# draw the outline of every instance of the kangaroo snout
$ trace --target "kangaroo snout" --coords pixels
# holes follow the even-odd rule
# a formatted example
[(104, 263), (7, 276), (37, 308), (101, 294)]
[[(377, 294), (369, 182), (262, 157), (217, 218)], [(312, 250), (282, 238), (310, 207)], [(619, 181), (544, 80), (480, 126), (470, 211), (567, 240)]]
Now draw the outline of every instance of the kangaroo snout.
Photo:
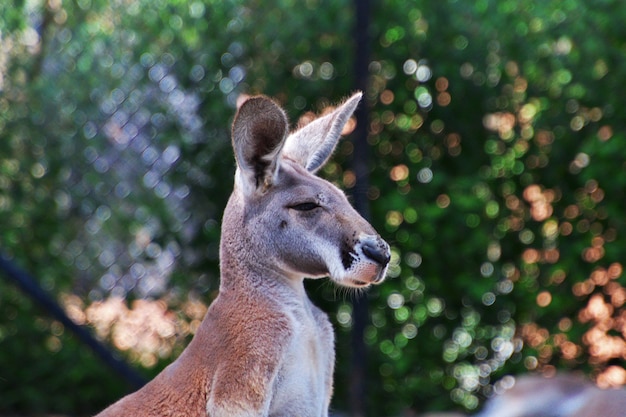
[(342, 285), (356, 287), (366, 287), (372, 284), (380, 284), (385, 278), (390, 258), (390, 248), (388, 244), (377, 235), (361, 235), (355, 246), (349, 254), (349, 261), (346, 265), (346, 273), (343, 279), (335, 280)]
[(388, 266), (391, 256), (390, 247), (383, 239), (378, 236), (364, 236), (359, 243), (360, 251), (364, 256), (366, 262), (375, 264), (375, 272), (370, 281), (371, 284), (379, 284), (383, 282), (386, 276)]
[(386, 267), (390, 260), (390, 252), (389, 245), (379, 237), (371, 238), (366, 240), (361, 244), (362, 250), (365, 256), (381, 265), (381, 266)]

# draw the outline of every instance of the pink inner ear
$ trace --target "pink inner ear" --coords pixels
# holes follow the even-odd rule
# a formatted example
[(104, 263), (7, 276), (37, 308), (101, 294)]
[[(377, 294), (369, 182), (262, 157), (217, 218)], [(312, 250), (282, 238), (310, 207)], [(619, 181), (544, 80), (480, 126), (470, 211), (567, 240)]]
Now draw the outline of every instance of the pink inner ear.
[(338, 141), (349, 122), (351, 117), (362, 97), (362, 93), (356, 93), (342, 104), (330, 112), (314, 120), (309, 122), (300, 129), (292, 133), (287, 139), (284, 151), (285, 155), (297, 162), (304, 167), (310, 172), (315, 173), (324, 165), (333, 152)]

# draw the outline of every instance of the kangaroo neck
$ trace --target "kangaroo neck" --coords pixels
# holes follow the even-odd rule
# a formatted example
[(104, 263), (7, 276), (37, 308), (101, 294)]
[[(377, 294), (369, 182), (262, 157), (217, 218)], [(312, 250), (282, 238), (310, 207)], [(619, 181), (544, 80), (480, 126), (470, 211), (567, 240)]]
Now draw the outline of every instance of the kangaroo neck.
[(254, 251), (250, 251), (250, 241), (260, 241), (263, 237), (250, 231), (249, 223), (251, 220), (245, 211), (243, 197), (240, 192), (234, 191), (231, 196), (225, 209), (222, 224), (220, 247), (220, 290), (237, 291), (257, 288), (272, 292), (290, 290), (290, 297), (295, 292), (300, 295), (304, 295), (303, 277), (290, 276), (273, 257), (271, 248), (258, 248)]
[(281, 298), (285, 297), (290, 298), (297, 296), (297, 298), (307, 297), (302, 278), (286, 276), (276, 268), (265, 265), (256, 265), (253, 267), (246, 268), (244, 263), (240, 263), (235, 266), (227, 263), (222, 263), (221, 267), (220, 286), (220, 293), (228, 293), (232, 294), (240, 292), (247, 293), (259, 291), (266, 295)]
[(299, 297), (306, 297), (303, 281), (303, 277), (291, 276), (287, 275), (276, 263), (261, 255), (244, 251), (243, 247), (244, 243), (238, 240), (225, 243), (223, 239), (220, 251), (220, 293), (229, 293), (262, 291), (266, 295), (284, 296), (291, 297), (295, 295)]

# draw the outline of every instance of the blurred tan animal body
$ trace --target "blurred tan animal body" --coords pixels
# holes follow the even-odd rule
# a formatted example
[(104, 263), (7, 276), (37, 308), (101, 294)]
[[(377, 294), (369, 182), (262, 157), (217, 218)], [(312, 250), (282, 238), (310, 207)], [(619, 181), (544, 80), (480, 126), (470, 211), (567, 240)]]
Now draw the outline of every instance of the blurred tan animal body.
[(485, 409), (475, 417), (626, 417), (626, 389), (601, 389), (583, 378), (573, 374), (563, 373), (550, 378), (537, 375), (528, 375), (509, 380), (511, 387), (487, 401)]
[(357, 93), (331, 112), (289, 134), (286, 113), (272, 100), (262, 96), (250, 98), (241, 105), (233, 122), (232, 139), (237, 164), (234, 189), (224, 212), (220, 248), (221, 283), (218, 296), (211, 305), (192, 341), (178, 358), (143, 388), (123, 398), (100, 413), (99, 417), (123, 416), (134, 417), (192, 416), (229, 417), (276, 416), (327, 417), (333, 388), (334, 354), (334, 334), (327, 315), (311, 303), (305, 292), (303, 279), (327, 277), (340, 285), (361, 288), (384, 280), (390, 256), (389, 246), (351, 206), (345, 196), (337, 187), (315, 175), (331, 155), (344, 127), (359, 103), (362, 94)]

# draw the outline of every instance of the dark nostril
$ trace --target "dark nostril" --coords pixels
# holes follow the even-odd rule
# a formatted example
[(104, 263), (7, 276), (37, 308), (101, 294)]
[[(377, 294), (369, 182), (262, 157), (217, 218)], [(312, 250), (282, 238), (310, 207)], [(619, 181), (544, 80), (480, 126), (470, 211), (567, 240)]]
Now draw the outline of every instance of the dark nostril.
[(362, 250), (364, 255), (378, 263), (384, 266), (388, 264), (390, 260), (390, 256), (389, 251), (385, 245), (380, 245), (376, 243), (369, 241), (365, 241), (362, 245)]

